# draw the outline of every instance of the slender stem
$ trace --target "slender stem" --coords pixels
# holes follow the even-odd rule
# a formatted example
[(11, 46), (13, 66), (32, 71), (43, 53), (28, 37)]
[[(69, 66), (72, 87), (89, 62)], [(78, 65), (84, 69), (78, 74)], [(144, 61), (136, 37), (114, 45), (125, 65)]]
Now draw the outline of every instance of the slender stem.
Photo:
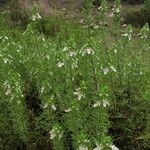
[(96, 71), (93, 59), (92, 54), (90, 58), (91, 58), (91, 60), (92, 68), (94, 76), (95, 86), (96, 91), (98, 91), (99, 87), (99, 84), (97, 78)]

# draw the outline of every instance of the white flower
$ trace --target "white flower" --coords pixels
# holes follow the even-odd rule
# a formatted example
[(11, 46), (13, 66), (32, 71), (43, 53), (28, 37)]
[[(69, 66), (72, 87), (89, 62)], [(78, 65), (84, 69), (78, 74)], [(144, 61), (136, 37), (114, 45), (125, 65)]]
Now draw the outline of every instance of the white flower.
[(62, 67), (66, 64), (63, 62), (58, 62), (57, 65), (60, 69)]
[(103, 101), (103, 107), (106, 107), (110, 105), (108, 101), (104, 100)]
[(63, 135), (63, 132), (61, 132), (58, 134), (58, 138), (61, 139)]
[(71, 65), (72, 69), (79, 67), (78, 66), (77, 62), (73, 62)]
[(97, 102), (93, 104), (93, 106), (94, 108), (100, 106), (101, 106), (101, 102), (99, 101), (97, 101)]
[(72, 57), (76, 55), (77, 55), (77, 53), (73, 51), (70, 51), (69, 54), (70, 57)]
[[(11, 101), (13, 101), (15, 97), (13, 96), (15, 95), (11, 95), (10, 100)], [(23, 96), (22, 96), (20, 97), (25, 97)]]
[(3, 59), (5, 64), (9, 62), (9, 59), (7, 58), (5, 58)]
[(8, 84), (8, 80), (6, 80), (3, 85), (6, 87), (7, 86), (11, 86)]
[(9, 83), (8, 85), (8, 81), (4, 81), (6, 82), (3, 84), (6, 89), (5, 95), (10, 95), (11, 93), (11, 87)]
[(81, 24), (85, 23), (84, 22), (84, 19), (82, 19), (78, 22)]
[(123, 24), (122, 27), (127, 27), (127, 24)]
[(57, 109), (55, 105), (53, 103), (51, 106), (54, 111)]
[(115, 10), (118, 14), (120, 12), (120, 8), (116, 8)]
[(88, 28), (88, 26), (83, 26), (83, 28)]
[(104, 148), (101, 146), (97, 146), (97, 147), (92, 150), (102, 150)]
[(92, 149), (95, 150), (102, 150), (103, 148), (104, 147), (96, 142), (96, 148)]
[(122, 36), (127, 37), (128, 37), (129, 42), (131, 39), (131, 34), (125, 33), (123, 34), (122, 35)]
[(32, 16), (32, 20), (35, 21), (38, 19), (41, 19), (41, 17), (39, 13), (37, 13), (37, 14)]
[(50, 138), (51, 140), (55, 138), (56, 136), (57, 135), (53, 132), (52, 134), (51, 132)]
[(78, 98), (78, 100), (81, 100), (82, 96), (83, 98), (84, 96), (81, 91), (79, 87), (78, 90), (77, 88), (75, 93), (74, 91), (74, 96), (75, 94)]
[(128, 38), (129, 42), (131, 39), (131, 34)]
[(8, 88), (5, 94), (6, 95), (10, 95), (11, 94), (11, 90), (12, 89)]
[(142, 73), (144, 72), (140, 72), (140, 75), (144, 74)]
[(114, 49), (115, 54), (118, 52), (116, 51), (118, 50)]
[(84, 50), (83, 49), (82, 56), (84, 56), (85, 54), (92, 55), (95, 53), (94, 50), (90, 49), (92, 48), (88, 48)]
[(47, 54), (46, 57), (49, 61), (50, 57), (49, 54), (48, 56)]
[(65, 51), (63, 52), (68, 51), (68, 47), (65, 46), (62, 51)]
[(48, 107), (48, 103), (44, 103), (46, 104), (43, 106), (44, 109)]
[(98, 101), (95, 103), (93, 105), (94, 108), (98, 107), (102, 105), (104, 107), (106, 107), (110, 105), (108, 101), (104, 100), (101, 101), (103, 102), (99, 101)]
[(45, 88), (46, 87), (42, 87), (41, 89), (41, 93), (43, 93)]
[(5, 36), (4, 38), (7, 40), (8, 40), (8, 37)]
[(117, 72), (115, 68), (113, 67), (115, 66), (111, 66), (109, 67), (113, 70), (111, 71)]
[(109, 17), (113, 17), (114, 15), (113, 11), (112, 13), (109, 14)]
[(80, 146), (79, 146), (78, 150), (88, 150), (88, 147), (84, 146), (86, 145), (82, 145)]
[(42, 39), (45, 43), (45, 38), (43, 37), (42, 38)]
[(32, 17), (33, 22), (34, 21), (36, 20), (36, 16), (34, 14)]
[(85, 138), (84, 143), (89, 143), (91, 141), (87, 139), (86, 140)]
[(94, 54), (94, 51), (90, 48), (88, 48), (85, 50), (87, 54)]
[(103, 150), (101, 148), (97, 147), (92, 150)]
[(149, 38), (146, 36), (148, 35), (144, 35), (140, 37), (142, 38), (141, 39)]
[(71, 112), (72, 109), (70, 108), (66, 109), (65, 108), (65, 112)]
[(20, 104), (22, 102), (19, 100), (18, 99), (17, 104)]
[(125, 34), (121, 34), (123, 35), (121, 36), (128, 37), (128, 33), (123, 33)]
[(109, 70), (110, 69), (106, 68), (101, 69), (103, 70), (104, 75), (107, 75), (109, 71)]
[(113, 150), (119, 150), (119, 148), (118, 148), (114, 145), (110, 145), (109, 147)]
[(50, 139), (54, 139), (57, 135), (57, 128), (56, 127), (52, 127), (54, 128), (49, 132), (50, 136)]
[(41, 17), (39, 13), (37, 13), (37, 19), (41, 19)]
[(127, 37), (130, 42), (132, 35), (131, 36), (132, 31), (131, 30), (130, 33), (126, 33), (122, 34), (123, 37)]
[(53, 75), (53, 72), (49, 72), (50, 75)]
[(94, 29), (99, 29), (99, 27), (100, 26), (96, 25), (95, 24)]
[(12, 40), (12, 44), (15, 45), (17, 45), (13, 42)]
[(133, 65), (130, 63), (126, 64), (130, 67)]
[(61, 128), (57, 126), (54, 126), (50, 132), (49, 131), (50, 137), (50, 139), (55, 139), (53, 138), (58, 137), (60, 139), (61, 139), (63, 135), (63, 131), (60, 130)]
[(97, 8), (99, 9), (97, 10), (99, 10), (103, 7), (101, 6)]

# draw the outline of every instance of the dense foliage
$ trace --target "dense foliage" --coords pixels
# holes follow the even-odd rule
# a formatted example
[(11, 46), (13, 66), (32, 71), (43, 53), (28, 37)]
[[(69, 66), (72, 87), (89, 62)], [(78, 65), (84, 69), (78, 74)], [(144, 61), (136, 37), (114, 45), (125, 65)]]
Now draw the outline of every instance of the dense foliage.
[(123, 0), (121, 1), (126, 2), (130, 4), (139, 4), (144, 2), (144, 0)]
[[(12, 29), (7, 23), (9, 18), (7, 12), (1, 13), (0, 16), (1, 21), (0, 28), (0, 89), (0, 149), (13, 150), (17, 149), (34, 150), (103, 150), (111, 149), (114, 150), (148, 150), (150, 147), (150, 137), (149, 133), (150, 129), (150, 81), (148, 80), (150, 76), (149, 67), (150, 46), (149, 45), (149, 28), (148, 24), (144, 25), (142, 29), (136, 35), (131, 25), (121, 27), (120, 0), (115, 1), (112, 14), (110, 16), (112, 23), (108, 26), (105, 25), (108, 15), (108, 8), (107, 1), (103, 0), (102, 5), (96, 18), (92, 14), (92, 4), (88, 0), (84, 12), (84, 25), (83, 27), (65, 20), (61, 22), (58, 16), (50, 22), (51, 18), (41, 17), (36, 7), (33, 7), (33, 11), (25, 30)], [(97, 19), (102, 21), (97, 25)]]
[(1, 4), (5, 4), (9, 2), (11, 0), (1, 0), (0, 3)]
[(126, 14), (124, 19), (126, 24), (131, 24), (136, 27), (141, 27), (146, 23), (148, 23), (150, 26), (150, 2), (149, 0), (145, 0), (144, 2), (144, 6), (142, 8), (128, 11), (128, 13)]
[[(140, 4), (144, 2), (144, 0), (122, 0), (122, 2), (124, 2), (128, 4)], [(103, 0), (92, 0), (93, 4), (93, 5), (98, 6), (100, 6), (102, 1)], [(116, 0), (109, 0), (110, 2), (114, 1), (113, 2)], [(83, 0), (85, 1), (87, 0)]]
[(144, 8), (143, 8), (139, 10), (137, 10), (129, 11), (126, 15), (124, 19), (125, 20), (124, 23), (129, 24), (131, 24), (136, 27), (141, 27), (146, 23), (148, 23), (150, 26), (150, 11)]

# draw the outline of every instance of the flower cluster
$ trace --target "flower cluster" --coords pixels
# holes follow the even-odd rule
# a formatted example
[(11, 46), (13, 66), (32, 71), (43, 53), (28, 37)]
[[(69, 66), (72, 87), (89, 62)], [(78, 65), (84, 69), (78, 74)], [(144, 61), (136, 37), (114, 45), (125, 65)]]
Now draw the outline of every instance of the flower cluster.
[[(119, 150), (119, 148), (118, 148), (114, 145), (108, 145), (107, 143), (107, 147), (111, 148), (111, 150)], [(104, 148), (104, 147), (100, 145), (96, 145), (98, 146), (92, 150), (103, 150)]]
[(77, 88), (75, 92), (73, 93), (76, 97), (77, 95), (77, 99), (80, 100), (85, 97), (81, 90), (81, 88)]
[(104, 67), (106, 68), (102, 67), (101, 68), (101, 69), (104, 75), (106, 75), (110, 72), (115, 72), (116, 74), (117, 71), (114, 66), (111, 65), (110, 67)]
[(53, 140), (55, 138), (61, 139), (63, 135), (63, 131), (61, 127), (62, 126), (56, 125), (55, 125), (49, 133), (50, 135), (50, 139)]
[(39, 13), (36, 13), (36, 14), (32, 16), (32, 20), (35, 21), (41, 19), (41, 17)]
[(87, 55), (92, 55), (96, 52), (94, 50), (90, 48), (87, 48), (82, 51), (82, 56)]
[(127, 38), (129, 42), (131, 40), (133, 32), (132, 27), (129, 25), (127, 28), (125, 33), (123, 34), (122, 35), (122, 36)]
[(143, 39), (147, 39), (148, 38), (149, 30), (150, 32), (148, 23), (145, 24), (145, 25), (141, 30), (139, 34), (142, 40)]
[(94, 108), (97, 107), (101, 106), (106, 107), (110, 105), (108, 101), (106, 100), (101, 100), (103, 101), (98, 101), (94, 104), (93, 105)]

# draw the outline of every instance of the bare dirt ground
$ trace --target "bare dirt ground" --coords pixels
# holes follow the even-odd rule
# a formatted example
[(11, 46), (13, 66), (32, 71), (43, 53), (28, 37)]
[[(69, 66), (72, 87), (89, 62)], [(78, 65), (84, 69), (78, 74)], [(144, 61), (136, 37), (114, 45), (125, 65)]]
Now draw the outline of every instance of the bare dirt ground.
[(33, 4), (36, 3), (38, 4), (41, 14), (45, 16), (52, 15), (57, 15), (65, 12), (65, 14), (71, 16), (69, 17), (74, 17), (78, 14), (78, 10), (82, 7), (82, 4), (83, 0), (38, 0), (40, 1), (34, 0), (18, 0), (19, 7), (20, 7), (22, 11), (27, 12), (31, 11)]
[[(18, 0), (22, 11), (27, 12), (32, 9), (33, 3), (38, 3), (38, 5), (40, 9), (41, 15), (45, 16), (54, 15), (60, 15), (62, 14), (75, 21), (77, 20), (78, 22), (81, 18), (82, 19), (83, 14), (81, 10), (82, 6), (82, 4), (83, 0), (38, 0), (40, 1), (34, 0)], [(139, 5), (134, 5), (122, 4), (122, 16), (125, 16), (128, 11), (136, 9), (139, 9), (143, 6)], [(110, 13), (111, 11), (112, 6), (113, 8), (113, 3), (111, 2), (109, 3), (110, 7)], [(94, 15), (98, 14), (97, 13), (96, 8), (93, 10), (95, 11)]]

